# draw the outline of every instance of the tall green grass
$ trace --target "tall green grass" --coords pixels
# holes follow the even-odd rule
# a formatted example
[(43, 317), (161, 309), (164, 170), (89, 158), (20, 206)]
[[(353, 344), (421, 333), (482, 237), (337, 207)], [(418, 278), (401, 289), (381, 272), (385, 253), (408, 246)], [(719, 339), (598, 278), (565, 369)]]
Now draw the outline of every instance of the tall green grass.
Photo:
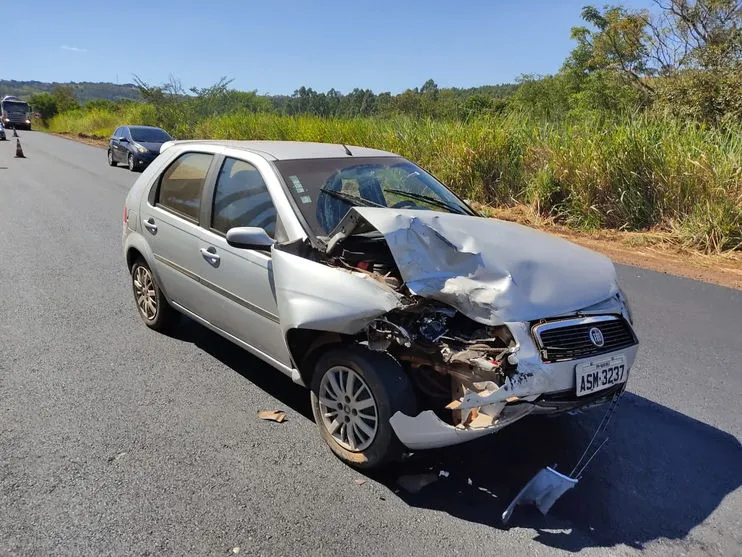
[[(719, 129), (669, 118), (644, 115), (614, 119), (587, 116), (555, 123), (530, 120), (527, 115), (510, 114), (464, 122), (426, 120), (403, 117), (388, 119), (326, 119), (308, 116), (292, 117), (266, 113), (237, 113), (195, 122), (179, 122), (176, 133), (181, 138), (266, 139), (330, 142), (374, 147), (399, 153), (423, 166), (464, 197), (492, 205), (528, 204), (541, 214), (581, 229), (609, 228), (631, 230), (664, 229), (686, 245), (712, 252), (742, 249), (742, 127)], [(101, 111), (68, 113), (56, 116), (48, 125), (51, 131), (109, 136), (117, 125), (128, 123), (158, 125), (155, 107), (143, 104), (127, 106), (120, 114)]]

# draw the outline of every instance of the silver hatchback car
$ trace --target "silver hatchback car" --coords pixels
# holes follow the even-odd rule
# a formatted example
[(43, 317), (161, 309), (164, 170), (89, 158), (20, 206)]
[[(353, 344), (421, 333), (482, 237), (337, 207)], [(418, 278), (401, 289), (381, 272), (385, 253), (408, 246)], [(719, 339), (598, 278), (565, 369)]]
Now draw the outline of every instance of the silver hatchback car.
[(564, 240), (517, 224), (482, 217), (432, 176), (408, 160), (392, 153), (353, 146), (290, 142), (236, 141), (175, 141), (164, 144), (160, 154), (130, 189), (124, 208), (123, 249), (139, 314), (146, 325), (158, 331), (172, 325), (180, 312), (225, 337), (310, 389), (312, 410), (321, 434), (334, 453), (353, 466), (369, 468), (395, 460), (406, 451), (456, 444), (493, 433), (532, 413), (557, 414), (609, 401), (622, 394), (638, 348), (629, 307), (617, 283), (614, 267), (607, 258)]

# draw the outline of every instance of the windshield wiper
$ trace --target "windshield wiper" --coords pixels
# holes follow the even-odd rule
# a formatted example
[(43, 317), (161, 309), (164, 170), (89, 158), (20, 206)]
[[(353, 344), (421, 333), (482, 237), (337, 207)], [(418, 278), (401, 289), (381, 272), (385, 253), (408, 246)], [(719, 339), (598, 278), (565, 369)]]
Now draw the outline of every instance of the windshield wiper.
[(388, 208), (384, 205), (382, 205), (360, 197), (329, 189), (321, 188), (320, 191), (337, 198), (343, 200), (363, 206), (371, 207)]
[(410, 198), (415, 200), (422, 201), (441, 208), (446, 209), (459, 214), (467, 214), (458, 207), (447, 203), (439, 199), (398, 189), (385, 189), (384, 192), (392, 193)]

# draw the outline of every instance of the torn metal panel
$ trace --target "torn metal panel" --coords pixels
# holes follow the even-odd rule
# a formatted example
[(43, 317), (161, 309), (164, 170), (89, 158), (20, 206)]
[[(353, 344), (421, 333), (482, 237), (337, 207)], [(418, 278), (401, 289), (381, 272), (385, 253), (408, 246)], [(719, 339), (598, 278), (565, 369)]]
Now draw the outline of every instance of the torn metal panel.
[[(607, 299), (618, 292), (614, 266), (607, 257), (557, 237), (513, 223), (465, 215), (428, 211), (354, 207), (345, 218), (361, 216), (356, 222), (365, 221), (383, 234), (404, 281), (412, 293), (448, 304), (481, 324), (494, 325), (515, 321), (526, 321), (575, 311)], [(340, 242), (351, 233), (345, 225), (341, 232)]]
[(402, 297), (385, 284), (366, 274), (333, 267), (275, 248), (272, 251), (272, 261), (278, 307), (284, 334), (292, 328), (304, 328), (349, 334), (359, 333), (372, 320), (400, 306)]
[[(496, 419), (491, 420), (484, 418), (479, 419), (476, 424), (453, 426), (446, 423), (442, 420), (431, 410), (424, 411), (414, 417), (398, 412), (391, 417), (390, 422), (399, 440), (411, 450), (418, 450), (442, 447), (466, 442), (495, 432), (530, 414), (534, 408), (531, 404), (519, 404), (513, 406), (505, 407)], [(481, 425), (485, 420), (490, 425)]]

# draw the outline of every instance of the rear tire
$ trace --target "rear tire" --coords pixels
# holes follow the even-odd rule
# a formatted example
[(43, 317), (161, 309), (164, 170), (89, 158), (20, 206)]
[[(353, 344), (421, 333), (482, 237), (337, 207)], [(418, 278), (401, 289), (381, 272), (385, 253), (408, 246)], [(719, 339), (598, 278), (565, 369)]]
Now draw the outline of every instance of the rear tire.
[(116, 167), (118, 166), (118, 163), (114, 160), (113, 155), (113, 153), (110, 148), (107, 153), (108, 162), (109, 166)]
[(151, 270), (145, 261), (141, 258), (136, 260), (131, 269), (132, 288), (140, 317), (148, 327), (159, 332), (166, 331), (177, 323), (179, 316), (175, 310), (170, 306), (155, 280)]
[(405, 449), (394, 433), (388, 420), (398, 411), (415, 416), (417, 405), (411, 381), (401, 366), (388, 354), (372, 351), (360, 345), (347, 345), (330, 348), (317, 362), (311, 382), (311, 404), (314, 417), (322, 437), (336, 456), (351, 466), (361, 469), (373, 469), (400, 459)]

